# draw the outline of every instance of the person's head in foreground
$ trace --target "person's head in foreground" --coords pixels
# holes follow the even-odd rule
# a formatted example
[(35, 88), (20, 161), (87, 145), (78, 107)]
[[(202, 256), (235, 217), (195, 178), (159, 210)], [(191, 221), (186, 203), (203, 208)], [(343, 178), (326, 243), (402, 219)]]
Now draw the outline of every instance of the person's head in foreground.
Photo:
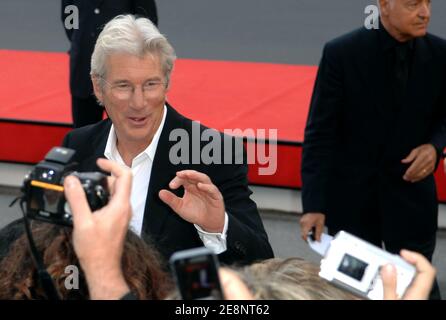
[[(84, 274), (73, 247), (72, 234), (72, 229), (33, 220), (31, 229), (36, 246), (42, 257), (45, 266), (52, 278), (61, 299), (89, 299), (90, 296)], [(171, 278), (163, 271), (159, 254), (130, 230), (125, 237), (122, 259), (122, 268), (125, 281), (138, 299), (163, 299), (171, 286)], [(30, 251), (24, 228), (20, 237), (9, 245), (9, 250), (0, 262), (0, 299), (48, 299), (38, 279), (37, 270)], [(76, 280), (67, 277), (77, 276), (69, 266), (76, 266), (80, 276)], [(78, 281), (78, 289), (72, 287)], [(8, 229), (1, 232), (7, 233)]]
[(318, 275), (319, 271), (319, 266), (299, 258), (293, 258), (283, 259), (277, 258), (267, 260), (239, 269), (233, 269), (247, 286), (255, 299), (268, 300), (336, 300), (357, 299), (359, 298), (342, 289), (336, 287)]

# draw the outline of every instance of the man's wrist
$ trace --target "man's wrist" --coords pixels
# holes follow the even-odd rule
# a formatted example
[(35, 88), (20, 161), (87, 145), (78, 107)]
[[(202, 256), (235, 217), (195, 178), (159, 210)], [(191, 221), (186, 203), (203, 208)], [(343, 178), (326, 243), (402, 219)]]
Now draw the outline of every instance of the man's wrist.
[(221, 235), (226, 234), (228, 222), (228, 215), (226, 211), (224, 214), (223, 222), (220, 228), (207, 228), (203, 226), (200, 226), (196, 224), (194, 224), (199, 232), (201, 232), (207, 234), (212, 234), (216, 235), (217, 234)]
[(86, 279), (88, 284), (90, 299), (95, 300), (112, 300), (119, 299), (128, 293), (130, 290), (127, 284), (120, 268), (112, 268), (105, 270), (97, 269), (85, 271)]

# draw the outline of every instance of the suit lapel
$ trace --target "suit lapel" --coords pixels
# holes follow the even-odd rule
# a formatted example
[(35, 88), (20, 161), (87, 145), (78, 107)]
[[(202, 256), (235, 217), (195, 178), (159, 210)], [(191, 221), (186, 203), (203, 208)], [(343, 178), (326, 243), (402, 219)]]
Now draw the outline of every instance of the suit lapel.
[(143, 226), (142, 230), (148, 235), (155, 238), (161, 234), (164, 223), (171, 210), (167, 205), (162, 202), (158, 195), (159, 191), (167, 188), (170, 181), (174, 178), (179, 167), (173, 165), (169, 159), (169, 151), (176, 141), (169, 141), (169, 137), (170, 133), (173, 129), (182, 127), (184, 118), (175, 111), (170, 105), (167, 104), (167, 113), (164, 125), (158, 144), (153, 162), (144, 214)]
[(414, 53), (412, 61), (411, 71), (408, 82), (407, 93), (405, 97), (405, 105), (410, 106), (411, 109), (415, 108), (421, 104), (422, 105), (424, 101), (420, 101), (420, 95), (419, 93), (425, 91), (422, 89), (420, 89), (420, 85), (425, 88), (432, 87), (429, 83), (433, 80), (432, 77), (425, 76), (432, 74), (431, 70), (432, 64), (428, 64), (432, 57), (432, 55), (427, 45), (425, 38), (415, 39), (414, 46)]
[(91, 155), (82, 162), (82, 169), (89, 171), (101, 171), (97, 165), (96, 162), (98, 158), (105, 158), (104, 153), (107, 141), (111, 126), (111, 122), (110, 119), (106, 119), (104, 124), (98, 131), (94, 138), (90, 141), (86, 141), (91, 151), (91, 152), (87, 154)]
[(372, 117), (382, 123), (388, 120), (388, 114), (387, 105), (383, 102), (388, 101), (388, 98), (391, 94), (391, 86), (388, 77), (382, 76), (388, 73), (385, 71), (386, 65), (382, 49), (379, 43), (379, 35), (377, 31), (367, 31), (369, 34), (369, 38), (365, 37), (364, 38), (368, 43), (363, 45), (367, 48), (368, 54), (364, 54), (364, 58), (363, 62), (366, 67), (364, 69), (358, 68), (365, 71), (364, 77), (364, 81), (368, 95), (371, 99), (371, 105), (374, 109), (376, 117)]
[[(405, 126), (404, 122), (407, 120), (407, 115), (412, 113), (419, 114), (420, 108), (426, 108), (425, 92), (426, 88), (430, 88), (434, 85), (430, 83), (434, 80), (431, 76), (426, 76), (434, 74), (431, 72), (432, 64), (426, 63), (433, 57), (428, 47), (424, 38), (415, 39), (414, 46), (414, 50), (406, 92), (403, 98), (402, 106), (397, 115), (393, 125), (396, 132), (402, 127), (400, 126)], [(392, 137), (395, 139), (400, 139), (399, 135)]]

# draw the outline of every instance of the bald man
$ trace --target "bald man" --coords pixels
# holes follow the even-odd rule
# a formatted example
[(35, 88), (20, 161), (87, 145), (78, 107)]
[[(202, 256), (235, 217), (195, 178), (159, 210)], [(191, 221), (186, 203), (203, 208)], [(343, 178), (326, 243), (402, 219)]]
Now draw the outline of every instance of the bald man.
[[(318, 240), (325, 224), (332, 235), (343, 229), (391, 252), (397, 253), (403, 248), (419, 252), (431, 260), (435, 249), (438, 211), (436, 188), (433, 174), (446, 143), (446, 41), (427, 33), (431, 12), (430, 0), (380, 0), (380, 26), (376, 31), (362, 28), (329, 42), (325, 46), (314, 90), (305, 133), (302, 168), (304, 216), (301, 220), (301, 229), (304, 239), (314, 226)], [(436, 285), (430, 298), (441, 298)]]

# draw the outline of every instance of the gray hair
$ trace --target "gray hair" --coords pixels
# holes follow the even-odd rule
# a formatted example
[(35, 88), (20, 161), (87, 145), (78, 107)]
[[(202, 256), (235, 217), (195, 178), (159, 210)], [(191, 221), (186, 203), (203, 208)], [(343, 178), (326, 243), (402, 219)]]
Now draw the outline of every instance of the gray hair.
[(319, 277), (319, 267), (313, 263), (297, 258), (282, 259), (276, 258), (267, 260), (240, 268), (233, 269), (248, 287), (252, 293), (255, 299), (262, 300), (356, 300), (362, 299), (342, 289), (336, 287), (327, 281)]
[(153, 23), (148, 18), (136, 17), (133, 15), (118, 15), (106, 24), (99, 36), (95, 45), (91, 60), (91, 76), (104, 78), (106, 74), (106, 70), (105, 63), (108, 56), (113, 53), (126, 53), (141, 57), (148, 53), (159, 57), (164, 75), (168, 84), (176, 57), (174, 49)]
[[(361, 300), (364, 299), (333, 285), (319, 276), (320, 269), (317, 265), (299, 258), (290, 258), (286, 259), (274, 258), (259, 262), (246, 266), (233, 266), (228, 268), (235, 272), (248, 288), (256, 300)], [(181, 300), (181, 295), (178, 289), (174, 289), (166, 298), (168, 300)]]

